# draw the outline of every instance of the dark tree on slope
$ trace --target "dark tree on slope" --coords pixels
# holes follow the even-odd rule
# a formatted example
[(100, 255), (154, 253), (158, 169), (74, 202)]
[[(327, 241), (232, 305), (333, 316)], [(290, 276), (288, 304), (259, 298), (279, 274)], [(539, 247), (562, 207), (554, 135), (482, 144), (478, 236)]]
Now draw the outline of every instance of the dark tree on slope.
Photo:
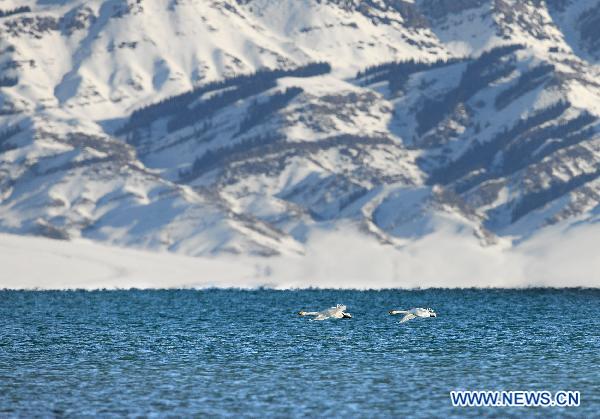
[(0, 152), (4, 152), (14, 148), (14, 147), (9, 144), (8, 140), (23, 130), (17, 125), (15, 126), (9, 127), (3, 131), (0, 131)]
[(515, 222), (527, 214), (542, 207), (558, 198), (599, 177), (600, 175), (600, 168), (594, 172), (581, 174), (565, 182), (556, 181), (552, 182), (548, 188), (527, 194), (516, 204), (512, 212), (512, 222)]
[(286, 107), (290, 101), (303, 92), (303, 89), (296, 87), (291, 87), (282, 92), (276, 93), (268, 97), (266, 101), (260, 102), (256, 101), (250, 105), (247, 111), (247, 115), (241, 123), (238, 134), (242, 134), (257, 125), (269, 116)]
[[(170, 129), (174, 130), (197, 117), (199, 112), (211, 112), (211, 106), (222, 106), (253, 94), (257, 94), (274, 86), (277, 79), (284, 77), (311, 77), (329, 73), (332, 67), (327, 63), (320, 62), (309, 64), (292, 69), (284, 70), (261, 70), (255, 73), (238, 76), (219, 81), (212, 82), (198, 87), (188, 92), (165, 99), (157, 103), (149, 105), (134, 111), (126, 124), (116, 133), (119, 135), (126, 134), (136, 129), (150, 125), (156, 120), (167, 117), (172, 117)], [(216, 93), (217, 98), (204, 100), (199, 104), (191, 105), (205, 94), (225, 90), (221, 93)], [(236, 93), (227, 93), (230, 89)]]
[[(570, 103), (561, 101), (533, 115), (528, 118), (519, 120), (511, 129), (506, 129), (490, 140), (485, 142), (475, 141), (474, 145), (472, 146), (457, 159), (445, 167), (435, 170), (431, 175), (429, 179), (429, 184), (449, 184), (465, 176), (472, 171), (491, 167), (496, 155), (517, 138), (533, 128), (558, 117), (567, 109), (570, 107)], [(458, 186), (459, 191), (468, 189), (467, 184)]]
[(596, 117), (584, 111), (581, 115), (564, 123), (531, 131), (514, 139), (504, 151), (503, 155), (502, 166), (499, 168), (503, 176), (517, 171), (526, 167), (534, 161), (538, 161), (560, 149), (571, 146), (590, 138), (594, 135), (595, 131), (593, 127), (584, 128), (598, 119)]
[(209, 99), (202, 101), (192, 107), (183, 109), (167, 123), (167, 128), (170, 133), (187, 126), (191, 125), (200, 120), (211, 116), (216, 112), (221, 109), (231, 105), (240, 100), (259, 94), (276, 86), (275, 80), (264, 80), (260, 79), (255, 81), (242, 84), (232, 90), (227, 90), (222, 93), (211, 96)]
[(13, 9), (7, 10), (1, 10), (0, 8), (0, 18), (7, 17), (12, 15), (24, 13), (31, 12), (31, 8), (28, 6), (22, 6)]
[(0, 87), (12, 87), (18, 84), (18, 78), (16, 77), (10, 77), (6, 76), (4, 77), (0, 77)]
[(514, 64), (504, 58), (525, 47), (522, 45), (509, 45), (495, 48), (482, 54), (476, 59), (468, 64), (462, 75), (458, 86), (448, 92), (441, 98), (430, 99), (426, 100), (421, 110), (417, 113), (416, 118), (418, 125), (418, 134), (422, 135), (437, 125), (445, 119), (447, 115), (451, 114), (459, 103), (468, 101), (471, 97), (497, 79), (507, 76), (515, 70)]
[(362, 84), (367, 85), (383, 81), (387, 81), (391, 92), (394, 93), (400, 90), (408, 80), (411, 75), (417, 73), (444, 67), (465, 61), (461, 59), (442, 59), (432, 62), (419, 62), (414, 60), (391, 62), (369, 67), (357, 73), (356, 78), (358, 80), (362, 79)]
[(251, 150), (283, 140), (283, 137), (277, 134), (272, 134), (268, 135), (260, 135), (237, 143), (229, 146), (213, 150), (208, 150), (201, 156), (195, 159), (190, 171), (182, 171), (178, 174), (183, 181), (189, 181), (219, 167), (223, 167), (225, 163), (239, 159)]
[(543, 64), (521, 75), (515, 84), (502, 91), (495, 99), (495, 105), (498, 110), (504, 109), (507, 106), (513, 101), (528, 92), (533, 90), (541, 85), (549, 79), (548, 75), (556, 68), (552, 65)]

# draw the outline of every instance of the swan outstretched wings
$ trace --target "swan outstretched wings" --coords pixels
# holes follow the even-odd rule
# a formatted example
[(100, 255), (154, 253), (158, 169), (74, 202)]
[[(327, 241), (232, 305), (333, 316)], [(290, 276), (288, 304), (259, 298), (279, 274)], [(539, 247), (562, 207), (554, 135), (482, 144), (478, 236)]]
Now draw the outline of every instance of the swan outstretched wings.
[(339, 304), (334, 307), (321, 311), (317, 312), (313, 312), (301, 311), (298, 314), (301, 316), (313, 316), (315, 320), (320, 320), (318, 321), (325, 320), (331, 318), (339, 319), (346, 318), (352, 318), (351, 314), (346, 312), (347, 306)]
[(417, 317), (417, 316), (411, 313), (407, 313), (409, 314), (404, 315), (402, 319), (401, 318), (400, 323), (403, 323), (413, 319)]
[(413, 308), (409, 310), (390, 310), (388, 314), (395, 315), (400, 314), (404, 314), (403, 318), (400, 321), (400, 323), (404, 323), (408, 321), (418, 317), (422, 318), (437, 317), (437, 315), (433, 309), (429, 308)]

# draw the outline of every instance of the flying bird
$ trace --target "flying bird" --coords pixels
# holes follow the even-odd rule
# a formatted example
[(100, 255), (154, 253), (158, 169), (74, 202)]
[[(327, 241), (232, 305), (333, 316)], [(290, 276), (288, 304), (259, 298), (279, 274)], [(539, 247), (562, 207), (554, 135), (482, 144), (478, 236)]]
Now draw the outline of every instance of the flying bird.
[(346, 312), (347, 306), (339, 304), (334, 307), (321, 311), (317, 312), (313, 312), (301, 311), (297, 313), (301, 316), (314, 316), (314, 320), (325, 320), (330, 318), (341, 319), (345, 319), (352, 318), (351, 314)]
[(437, 316), (433, 309), (429, 308), (413, 308), (409, 310), (390, 310), (389, 313), (391, 315), (404, 314), (404, 317), (400, 321), (400, 323), (403, 323), (418, 317), (422, 318), (437, 317)]

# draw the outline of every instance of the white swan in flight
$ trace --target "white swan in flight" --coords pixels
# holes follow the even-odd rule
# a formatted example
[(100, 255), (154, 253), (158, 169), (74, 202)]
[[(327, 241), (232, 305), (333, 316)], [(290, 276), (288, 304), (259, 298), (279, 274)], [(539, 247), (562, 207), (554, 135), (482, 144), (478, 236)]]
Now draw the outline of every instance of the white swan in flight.
[(344, 311), (348, 308), (344, 305), (339, 304), (334, 307), (318, 312), (311, 312), (301, 311), (297, 313), (301, 316), (314, 316), (314, 320), (325, 320), (330, 318), (341, 319), (348, 318), (352, 318), (352, 315)]
[(422, 318), (437, 317), (437, 316), (433, 309), (429, 308), (413, 308), (409, 310), (390, 310), (388, 314), (395, 315), (400, 314), (404, 314), (404, 317), (400, 321), (401, 324), (415, 318), (420, 317)]

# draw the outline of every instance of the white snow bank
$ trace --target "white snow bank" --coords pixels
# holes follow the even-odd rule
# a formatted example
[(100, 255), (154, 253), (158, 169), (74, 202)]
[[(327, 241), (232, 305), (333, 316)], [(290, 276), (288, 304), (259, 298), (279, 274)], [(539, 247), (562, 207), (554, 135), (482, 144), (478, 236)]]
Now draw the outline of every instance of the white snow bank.
[(597, 244), (600, 239), (600, 225), (594, 224), (567, 230), (556, 227), (515, 247), (503, 246), (482, 247), (473, 236), (442, 230), (418, 240), (401, 249), (384, 246), (364, 235), (345, 229), (341, 232), (321, 232), (313, 235), (309, 242), (306, 256), (273, 258), (259, 258), (224, 256), (214, 259), (198, 258), (109, 247), (84, 241), (62, 242), (39, 238), (0, 235), (0, 288), (20, 289), (183, 288), (233, 287), (252, 288), (262, 286), (280, 289), (313, 287), (371, 289), (391, 288), (466, 287), (600, 287), (600, 260), (597, 256)]

